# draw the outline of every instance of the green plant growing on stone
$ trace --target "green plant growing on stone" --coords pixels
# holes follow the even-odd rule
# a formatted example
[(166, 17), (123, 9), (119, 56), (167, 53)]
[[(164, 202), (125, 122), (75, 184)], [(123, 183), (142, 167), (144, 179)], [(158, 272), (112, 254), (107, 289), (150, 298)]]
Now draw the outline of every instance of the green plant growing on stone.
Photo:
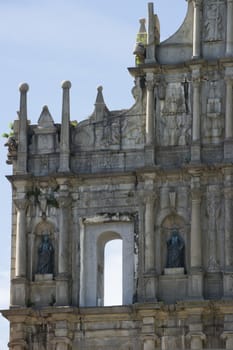
[(70, 125), (73, 127), (76, 127), (78, 124), (77, 120), (72, 120), (74, 121), (70, 121)]
[(14, 136), (14, 131), (13, 130), (14, 126), (12, 122), (9, 124), (9, 129), (10, 129), (9, 133), (6, 133), (6, 132), (2, 134), (2, 137), (6, 138), (10, 138), (10, 137)]
[(39, 201), (39, 197), (41, 193), (40, 189), (38, 189), (37, 187), (34, 189), (30, 190), (26, 193), (26, 197), (29, 199), (30, 197), (34, 197), (36, 202), (38, 203)]

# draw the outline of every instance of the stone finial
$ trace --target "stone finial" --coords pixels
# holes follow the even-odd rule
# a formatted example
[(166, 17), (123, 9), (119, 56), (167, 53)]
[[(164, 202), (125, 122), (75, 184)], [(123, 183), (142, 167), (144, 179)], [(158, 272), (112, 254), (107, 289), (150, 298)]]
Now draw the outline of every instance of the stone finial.
[(101, 86), (100, 85), (97, 89), (97, 95), (95, 105), (95, 109), (94, 113), (96, 121), (99, 121), (103, 119), (106, 114), (106, 113), (108, 110), (104, 101), (103, 92), (103, 87)]
[[(158, 19), (157, 17), (157, 22), (154, 12), (154, 7), (153, 3), (148, 3), (148, 30), (147, 43), (146, 58), (146, 62), (150, 63), (155, 62), (156, 62), (155, 55), (155, 49), (156, 41), (156, 36), (158, 36), (158, 33), (156, 35), (156, 23), (158, 27)], [(158, 28), (157, 27), (157, 30), (158, 32)]]
[(138, 65), (144, 63), (144, 61), (146, 53), (146, 49), (145, 49), (147, 42), (147, 35), (145, 23), (147, 21), (143, 18), (139, 20), (140, 24), (139, 32), (138, 33), (136, 37), (136, 42), (135, 47), (133, 53), (135, 56), (136, 65)]
[(29, 85), (26, 83), (21, 83), (19, 86), (19, 91), (22, 92), (27, 92), (29, 89)]
[(49, 128), (54, 126), (54, 121), (49, 111), (48, 106), (45, 105), (42, 110), (42, 111), (38, 120), (38, 126), (42, 128)]
[(71, 87), (71, 82), (69, 81), (63, 81), (61, 85), (61, 86), (63, 90), (62, 113), (61, 133), (60, 144), (60, 162), (59, 171), (62, 172), (69, 172), (70, 170), (69, 166), (70, 146), (70, 103), (69, 90)]
[(63, 89), (70, 89), (72, 85), (70, 81), (62, 81), (61, 86)]
[(20, 105), (18, 114), (19, 118), (19, 122), (18, 143), (18, 147), (17, 162), (16, 173), (19, 174), (23, 174), (27, 173), (27, 127), (28, 123), (27, 118), (27, 91), (29, 90), (29, 86), (27, 83), (23, 83), (19, 85), (20, 97)]

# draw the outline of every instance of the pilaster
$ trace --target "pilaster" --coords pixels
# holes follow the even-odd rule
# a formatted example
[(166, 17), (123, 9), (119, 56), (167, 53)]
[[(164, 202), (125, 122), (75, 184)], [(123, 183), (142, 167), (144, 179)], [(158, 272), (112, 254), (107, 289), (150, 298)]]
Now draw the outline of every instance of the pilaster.
[(144, 250), (144, 261), (145, 267), (144, 267), (146, 279), (146, 300), (156, 300), (156, 283), (155, 278), (156, 280), (155, 259), (155, 204), (156, 196), (152, 188), (151, 192), (146, 191), (145, 200), (145, 227)]
[(233, 0), (227, 0), (227, 24), (226, 43), (226, 56), (233, 56)]
[(60, 188), (60, 195), (57, 200), (58, 200), (60, 210), (59, 215), (59, 226), (58, 249), (58, 275), (56, 279), (56, 284), (57, 288), (56, 293), (56, 305), (69, 305), (69, 219), (70, 213), (71, 197), (69, 197), (68, 189), (68, 185), (61, 179)]
[(18, 277), (26, 277), (26, 253), (27, 249), (26, 242), (26, 211), (28, 204), (28, 200), (23, 198), (24, 199), (15, 199), (14, 202), (15, 205), (17, 210), (17, 214), (16, 235), (16, 255), (15, 276)]
[(192, 67), (192, 73), (193, 95), (193, 106), (192, 111), (193, 109), (192, 128), (192, 137), (191, 156), (191, 161), (198, 162), (200, 161), (200, 87), (201, 83), (200, 78), (200, 66), (198, 65)]
[(232, 226), (233, 222), (232, 217), (232, 201), (233, 197), (232, 176), (232, 171), (231, 167), (223, 169), (224, 177), (224, 213), (225, 211), (224, 219), (225, 223), (224, 228), (225, 226), (224, 249), (224, 261), (225, 265), (223, 278), (223, 282), (224, 298), (233, 298), (233, 288), (232, 290), (233, 285), (232, 281), (233, 275), (233, 262), (232, 253), (233, 241)]
[(190, 284), (189, 287), (189, 294), (191, 298), (198, 299), (203, 299), (203, 284), (202, 261), (202, 255), (201, 222), (201, 199), (200, 178), (201, 174), (199, 170), (190, 172), (192, 176), (191, 181), (191, 225), (190, 248), (190, 265), (191, 273), (189, 279)]

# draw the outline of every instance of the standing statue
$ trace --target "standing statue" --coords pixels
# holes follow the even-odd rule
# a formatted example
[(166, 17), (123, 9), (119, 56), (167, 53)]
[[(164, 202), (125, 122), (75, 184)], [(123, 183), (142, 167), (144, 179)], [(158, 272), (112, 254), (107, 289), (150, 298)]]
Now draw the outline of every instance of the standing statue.
[(52, 274), (54, 269), (54, 251), (52, 243), (50, 241), (48, 233), (47, 233), (42, 236), (42, 238), (41, 243), (38, 249), (38, 258), (37, 273), (40, 274)]
[(184, 242), (182, 238), (181, 238), (177, 229), (173, 229), (171, 237), (167, 240), (167, 262), (166, 267), (169, 268), (184, 267)]

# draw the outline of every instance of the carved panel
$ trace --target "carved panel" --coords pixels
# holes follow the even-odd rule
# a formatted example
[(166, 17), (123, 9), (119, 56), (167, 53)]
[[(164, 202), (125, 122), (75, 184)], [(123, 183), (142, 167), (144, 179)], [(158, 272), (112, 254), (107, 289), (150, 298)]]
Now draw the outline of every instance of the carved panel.
[(181, 83), (172, 83), (168, 84), (166, 91), (166, 95), (164, 103), (161, 104), (160, 113), (160, 126), (159, 130), (160, 134), (160, 142), (162, 146), (183, 146), (189, 144), (191, 137), (191, 117), (189, 113), (190, 109), (189, 94), (189, 88), (188, 83), (185, 79), (185, 82)]
[(221, 0), (221, 3), (219, 0), (215, 1), (210, 2), (209, 0), (204, 8), (204, 18), (203, 39), (206, 41), (214, 41), (223, 40), (224, 38), (224, 4)]

